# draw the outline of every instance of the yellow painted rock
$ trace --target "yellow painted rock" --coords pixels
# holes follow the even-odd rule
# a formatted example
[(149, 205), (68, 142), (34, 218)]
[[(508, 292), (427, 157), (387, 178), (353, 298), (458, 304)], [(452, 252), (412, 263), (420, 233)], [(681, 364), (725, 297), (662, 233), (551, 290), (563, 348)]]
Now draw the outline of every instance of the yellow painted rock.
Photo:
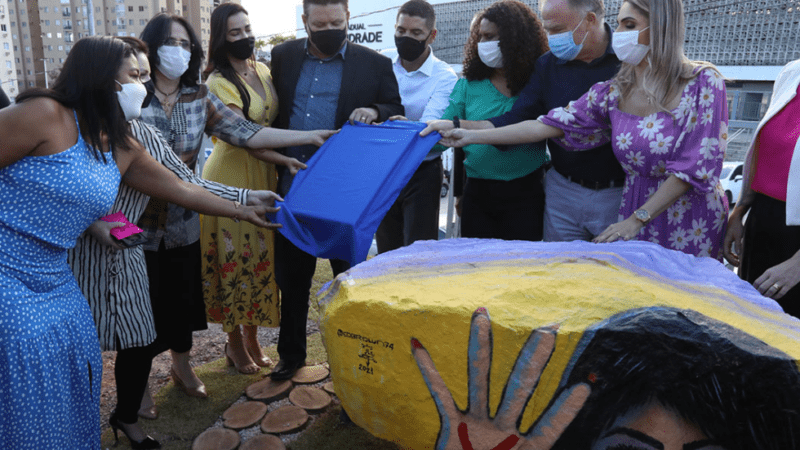
[[(599, 409), (626, 409), (626, 402), (654, 387), (645, 374), (621, 387), (622, 380), (641, 366), (679, 387), (678, 392), (696, 392), (700, 396), (730, 396), (720, 408), (730, 408), (728, 437), (731, 448), (791, 448), (787, 437), (739, 411), (770, 408), (749, 397), (744, 405), (734, 398), (739, 380), (766, 379), (766, 387), (800, 385), (796, 363), (800, 356), (800, 323), (715, 260), (694, 257), (642, 241), (609, 244), (574, 243), (530, 243), (463, 239), (421, 243), (373, 258), (343, 274), (322, 292), (324, 309), (321, 325), (337, 395), (352, 420), (375, 435), (408, 448), (464, 448), (464, 438), (475, 448), (494, 448), (505, 439), (531, 440), (554, 429), (562, 439), (558, 445), (540, 445), (534, 448), (563, 448), (573, 418), (553, 413), (566, 410), (564, 399), (582, 404), (583, 411), (598, 411), (597, 399), (610, 403)], [(543, 356), (534, 352), (532, 330), (558, 323), (552, 352), (541, 376), (525, 364)], [(797, 400), (783, 426), (800, 430), (800, 394), (762, 395), (779, 403)], [(488, 380), (487, 414), (475, 420), (479, 394), (467, 401), (481, 375)], [(672, 353), (676, 354), (673, 373), (658, 375), (652, 361), (639, 363), (625, 347), (641, 348), (644, 357), (659, 355), (658, 366), (670, 366)], [(491, 335), (482, 346), (470, 345), (471, 324), (479, 324), (490, 317)], [(525, 408), (512, 418), (507, 408), (512, 392)], [(766, 427), (765, 437), (747, 438), (736, 433), (749, 426), (755, 430)], [(770, 367), (786, 378), (775, 382), (752, 367)], [(579, 414), (574, 423), (600, 430), (609, 424), (595, 424)], [(721, 376), (724, 385), (714, 392), (714, 382), (722, 366), (733, 378)], [(438, 376), (444, 387), (439, 398), (432, 394)], [(467, 370), (471, 357), (487, 366)], [(411, 345), (414, 338), (420, 343), (421, 354)], [(555, 334), (552, 327), (543, 331), (545, 337)], [(587, 358), (587, 347), (599, 356)], [(486, 430), (503, 430), (494, 436)], [(625, 371), (614, 361), (624, 361)], [(511, 394), (502, 400), (504, 389)]]

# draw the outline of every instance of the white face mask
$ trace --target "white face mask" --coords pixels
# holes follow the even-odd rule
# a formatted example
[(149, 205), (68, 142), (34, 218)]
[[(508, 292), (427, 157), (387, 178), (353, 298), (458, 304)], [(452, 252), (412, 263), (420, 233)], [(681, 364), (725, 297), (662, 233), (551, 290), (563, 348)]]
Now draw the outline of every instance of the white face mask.
[(141, 114), (142, 105), (144, 100), (147, 95), (147, 91), (143, 84), (137, 83), (130, 83), (122, 84), (115, 80), (121, 86), (122, 90), (116, 92), (119, 103), (125, 116), (126, 121), (130, 121), (139, 118)]
[(478, 55), (483, 63), (492, 68), (498, 68), (503, 66), (503, 56), (499, 44), (499, 39), (498, 41), (478, 42)]
[(191, 53), (179, 46), (172, 46), (162, 45), (157, 52), (160, 61), (157, 69), (170, 80), (174, 80), (179, 78), (185, 73), (188, 68), (191, 57)]
[(640, 30), (625, 31), (612, 33), (612, 46), (619, 60), (634, 65), (638, 65), (643, 59), (649, 51), (649, 46), (638, 44), (639, 33), (648, 29), (649, 26), (644, 29)]

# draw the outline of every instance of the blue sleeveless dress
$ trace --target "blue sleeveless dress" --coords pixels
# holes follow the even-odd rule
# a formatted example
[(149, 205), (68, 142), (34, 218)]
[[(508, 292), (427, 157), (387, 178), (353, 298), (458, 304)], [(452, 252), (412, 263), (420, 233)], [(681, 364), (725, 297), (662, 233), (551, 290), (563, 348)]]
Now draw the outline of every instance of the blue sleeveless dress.
[(28, 156), (0, 170), (0, 448), (20, 450), (37, 449), (100, 449), (99, 407), (102, 363), (97, 335), (88, 304), (81, 292), (67, 263), (67, 250), (74, 246), (77, 238), (91, 223), (107, 213), (115, 198), (121, 175), (111, 155), (106, 153), (106, 162), (100, 161), (80, 135), (75, 145), (60, 153), (44, 156)]

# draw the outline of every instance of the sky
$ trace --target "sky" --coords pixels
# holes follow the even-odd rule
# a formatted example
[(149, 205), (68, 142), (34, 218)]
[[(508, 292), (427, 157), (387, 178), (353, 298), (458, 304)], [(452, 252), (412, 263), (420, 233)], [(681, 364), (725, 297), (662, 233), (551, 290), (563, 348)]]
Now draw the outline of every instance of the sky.
[(248, 10), (251, 25), (256, 36), (262, 36), (285, 32), (289, 32), (293, 34), (296, 27), (296, 6), (302, 5), (302, 0), (241, 0), (241, 4)]

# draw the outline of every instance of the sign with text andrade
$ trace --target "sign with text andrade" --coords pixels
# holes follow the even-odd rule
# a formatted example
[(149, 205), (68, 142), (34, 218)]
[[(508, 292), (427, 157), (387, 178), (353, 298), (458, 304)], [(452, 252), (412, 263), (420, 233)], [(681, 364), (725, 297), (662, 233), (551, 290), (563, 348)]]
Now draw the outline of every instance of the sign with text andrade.
[[(363, 45), (377, 51), (394, 48), (394, 28), (398, 11), (401, 5), (408, 0), (383, 0), (379, 2), (372, 0), (349, 0), (350, 19), (348, 33), (348, 41)], [(297, 37), (307, 37), (302, 19), (303, 10), (301, 6), (297, 6)], [(448, 3), (448, 0), (429, 0), (430, 4)]]

